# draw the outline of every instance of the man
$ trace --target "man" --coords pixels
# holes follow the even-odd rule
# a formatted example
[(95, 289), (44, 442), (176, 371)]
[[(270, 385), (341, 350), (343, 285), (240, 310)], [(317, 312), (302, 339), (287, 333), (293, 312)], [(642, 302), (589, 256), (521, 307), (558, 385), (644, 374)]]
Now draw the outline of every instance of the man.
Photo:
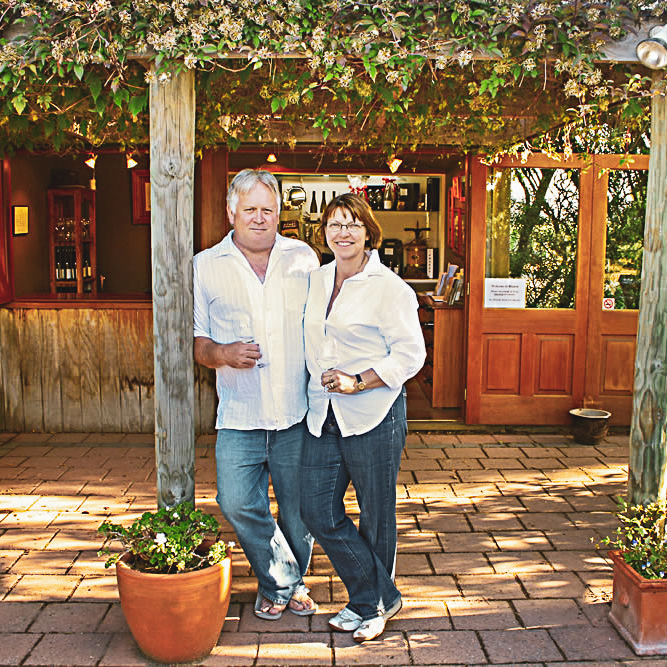
[[(305, 426), (303, 420), (307, 407), (303, 331), (303, 318), (310, 271), (318, 265), (314, 251), (302, 242), (277, 235), (281, 197), (276, 179), (267, 171), (246, 169), (236, 175), (228, 191), (227, 212), (234, 229), (216, 246), (198, 253), (194, 259), (194, 354), (196, 362), (216, 370), (216, 386), (218, 395), (216, 456), (218, 501), (223, 514), (233, 527), (259, 582), (255, 614), (266, 620), (278, 620), (285, 608), (298, 615), (312, 615), (317, 609), (302, 579), (309, 565), (313, 540), (300, 517), (298, 472)], [(270, 474), (279, 508), (278, 523), (271, 516), (268, 488)]]

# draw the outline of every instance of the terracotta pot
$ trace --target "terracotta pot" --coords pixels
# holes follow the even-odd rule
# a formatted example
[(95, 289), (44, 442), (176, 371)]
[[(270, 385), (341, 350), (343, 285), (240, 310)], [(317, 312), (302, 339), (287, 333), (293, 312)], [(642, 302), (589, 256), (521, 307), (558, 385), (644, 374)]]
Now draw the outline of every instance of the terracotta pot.
[(612, 608), (609, 617), (613, 624), (638, 655), (646, 655), (667, 654), (667, 585), (667, 581), (646, 579), (640, 575), (625, 562), (620, 551), (612, 550), (608, 554), (614, 564)]
[(157, 574), (141, 572), (130, 568), (127, 563), (131, 554), (126, 554), (115, 564), (121, 607), (129, 627), (141, 651), (152, 660), (164, 663), (177, 663), (195, 661), (210, 654), (217, 642), (225, 620), (231, 594), (231, 555), (220, 563), (205, 569), (181, 574)]

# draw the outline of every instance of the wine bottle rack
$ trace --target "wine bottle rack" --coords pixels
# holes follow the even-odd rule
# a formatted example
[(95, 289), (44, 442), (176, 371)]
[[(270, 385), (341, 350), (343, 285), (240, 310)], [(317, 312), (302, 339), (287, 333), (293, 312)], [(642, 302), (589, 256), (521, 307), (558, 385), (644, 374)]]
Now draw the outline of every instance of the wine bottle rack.
[(96, 236), (95, 211), (95, 191), (82, 187), (70, 187), (47, 190), (48, 201), (49, 253), (50, 290), (52, 294), (79, 296), (97, 293)]

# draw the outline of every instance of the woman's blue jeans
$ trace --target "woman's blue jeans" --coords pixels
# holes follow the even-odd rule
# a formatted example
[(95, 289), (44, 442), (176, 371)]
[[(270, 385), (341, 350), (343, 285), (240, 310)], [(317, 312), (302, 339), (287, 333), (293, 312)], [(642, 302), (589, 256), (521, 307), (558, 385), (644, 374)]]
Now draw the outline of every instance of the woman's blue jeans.
[[(287, 604), (294, 593), (308, 592), (302, 579), (310, 564), (313, 539), (301, 518), (299, 504), (299, 467), (306, 424), (302, 422), (287, 429), (278, 431), (222, 429), (218, 431), (216, 444), (217, 500), (223, 514), (232, 526), (258, 580), (258, 593), (277, 604)], [(271, 513), (269, 493), (269, 474), (279, 509), (277, 523)]]
[[(402, 392), (380, 424), (369, 432), (358, 436), (342, 437), (336, 426), (323, 432), (319, 438), (306, 433), (301, 469), (301, 509), (303, 520), (326, 553), (348, 592), (349, 602), (347, 606), (365, 620), (382, 614), (399, 600), (400, 594), (394, 583), (397, 540), (396, 517), (396, 483), (407, 432), (404, 391)], [(354, 486), (360, 510), (359, 530), (345, 512), (344, 497), (350, 482)]]

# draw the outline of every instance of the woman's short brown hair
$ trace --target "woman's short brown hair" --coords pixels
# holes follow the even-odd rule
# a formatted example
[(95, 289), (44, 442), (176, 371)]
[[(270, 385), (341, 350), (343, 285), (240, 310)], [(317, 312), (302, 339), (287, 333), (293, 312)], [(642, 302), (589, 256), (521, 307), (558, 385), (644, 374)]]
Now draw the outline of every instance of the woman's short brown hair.
[(325, 232), (326, 223), (337, 209), (342, 209), (348, 212), (353, 220), (357, 220), (365, 225), (368, 236), (367, 245), (374, 249), (379, 249), (382, 242), (382, 230), (375, 217), (373, 212), (365, 198), (359, 195), (351, 193), (345, 193), (336, 197), (329, 202), (322, 213), (321, 220), (316, 233), (317, 239), (323, 241), (326, 239)]

